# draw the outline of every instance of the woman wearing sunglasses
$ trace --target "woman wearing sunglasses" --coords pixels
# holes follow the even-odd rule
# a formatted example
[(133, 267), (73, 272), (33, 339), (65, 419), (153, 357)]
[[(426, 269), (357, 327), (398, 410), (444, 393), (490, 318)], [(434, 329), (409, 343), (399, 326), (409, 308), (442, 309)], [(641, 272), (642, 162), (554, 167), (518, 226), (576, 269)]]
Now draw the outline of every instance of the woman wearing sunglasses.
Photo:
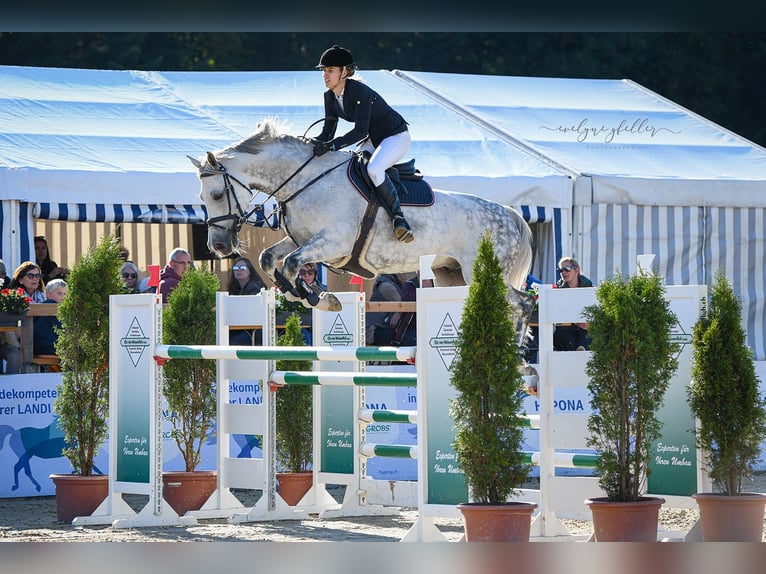
[(138, 268), (132, 261), (126, 261), (121, 268), (120, 273), (127, 294), (136, 294), (142, 292), (139, 290), (140, 274)]
[[(9, 285), (9, 289), (23, 288), (27, 297), (34, 303), (42, 303), (46, 300), (46, 296), (40, 267), (31, 261), (26, 261), (17, 267)], [(18, 374), (20, 370), (20, 340), (17, 332), (3, 332), (0, 345), (0, 363), (5, 359), (5, 374)]]
[[(228, 284), (228, 291), (229, 295), (255, 295), (259, 293), (261, 289), (266, 287), (263, 281), (258, 274), (252, 262), (247, 257), (240, 257), (234, 260)], [(235, 345), (244, 346), (256, 344), (261, 344), (262, 337), (260, 331), (256, 331), (243, 329), (232, 329), (230, 332), (229, 345)]]
[[(590, 341), (587, 335), (587, 323), (576, 323), (578, 324), (560, 325), (556, 326), (554, 333), (554, 351), (588, 350)], [(562, 257), (558, 264), (558, 270), (560, 277), (556, 284), (556, 288), (568, 288), (593, 287), (592, 281), (580, 272), (580, 267), (576, 260), (571, 257)]]

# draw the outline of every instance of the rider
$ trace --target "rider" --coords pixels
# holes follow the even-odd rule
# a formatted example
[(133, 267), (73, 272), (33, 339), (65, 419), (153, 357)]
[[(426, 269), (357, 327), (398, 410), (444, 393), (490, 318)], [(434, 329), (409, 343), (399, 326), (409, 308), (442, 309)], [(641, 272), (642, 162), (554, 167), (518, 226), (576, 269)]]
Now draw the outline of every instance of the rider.
[[(372, 152), (367, 169), (377, 194), (393, 222), (393, 231), (398, 240), (407, 243), (414, 239), (410, 226), (403, 215), (395, 186), (385, 172), (404, 156), (410, 146), (411, 140), (406, 122), (401, 115), (388, 105), (380, 95), (366, 85), (351, 78), (356, 70), (350, 50), (334, 45), (322, 53), (317, 67), (322, 71), (323, 80), (328, 89), (324, 94), (325, 116), (324, 129), (314, 141), (314, 155), (319, 156), (330, 150), (337, 150), (360, 141), (360, 149)], [(345, 135), (334, 138), (339, 117), (353, 123), (354, 127)]]

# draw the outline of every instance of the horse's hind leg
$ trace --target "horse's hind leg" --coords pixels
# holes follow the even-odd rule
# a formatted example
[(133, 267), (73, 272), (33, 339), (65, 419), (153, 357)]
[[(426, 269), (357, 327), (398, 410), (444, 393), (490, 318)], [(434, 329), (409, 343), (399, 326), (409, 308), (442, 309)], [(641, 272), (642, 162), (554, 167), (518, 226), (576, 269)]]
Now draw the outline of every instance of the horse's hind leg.
[(17, 490), (19, 486), (18, 479), (19, 471), (23, 468), (26, 475), (35, 487), (38, 492), (41, 491), (41, 485), (36, 481), (31, 472), (31, 468), (29, 462), (29, 455), (26, 453), (20, 457), (18, 461), (14, 466), (14, 485), (11, 490)]

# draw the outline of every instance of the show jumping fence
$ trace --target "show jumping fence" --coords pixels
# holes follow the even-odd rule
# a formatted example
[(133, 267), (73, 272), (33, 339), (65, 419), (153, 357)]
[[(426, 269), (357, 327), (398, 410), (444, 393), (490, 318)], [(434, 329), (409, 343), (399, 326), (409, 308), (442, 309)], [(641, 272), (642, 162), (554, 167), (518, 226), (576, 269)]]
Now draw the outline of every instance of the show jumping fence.
[[(276, 333), (274, 291), (262, 291), (260, 295), (231, 297), (219, 292), (217, 300), (217, 341), (227, 341), (230, 327), (256, 327), (262, 329), (263, 347), (161, 345), (162, 306), (156, 295), (124, 295), (112, 297), (112, 375), (110, 415), (110, 496), (91, 516), (74, 519), (76, 524), (106, 524), (121, 527), (166, 524), (187, 524), (199, 518), (227, 518), (231, 523), (300, 518), (316, 512), (322, 517), (397, 514), (401, 506), (417, 505), (418, 519), (402, 541), (446, 540), (433, 523), (437, 517), (460, 518), (456, 504), (468, 500), (468, 491), (451, 444), (454, 437), (448, 406), (454, 394), (448, 376), (467, 287), (420, 289), (417, 304), (417, 348), (379, 348), (362, 346), (365, 306), (363, 293), (336, 293), (344, 307), (340, 313), (314, 312), (313, 333), (327, 346), (287, 348), (275, 345)], [(519, 499), (537, 502), (540, 509), (533, 522), (532, 534), (550, 536), (567, 533), (559, 518), (585, 516), (584, 498), (602, 495), (595, 477), (557, 477), (555, 468), (590, 468), (595, 462), (595, 455), (572, 451), (585, 448), (584, 416), (558, 414), (553, 408), (556, 389), (580, 385), (589, 353), (552, 352), (553, 324), (579, 321), (582, 307), (594, 301), (593, 289), (553, 290), (543, 288), (540, 297), (539, 413), (525, 416), (527, 427), (540, 433), (540, 452), (525, 452), (528, 461), (540, 466), (540, 489), (522, 489)], [(162, 454), (160, 444), (162, 409), (160, 386), (162, 361), (191, 358), (216, 359), (218, 366), (217, 458), (218, 488), (201, 509), (179, 517), (161, 497)], [(306, 384), (314, 386), (314, 485), (298, 506), (289, 507), (275, 489), (274, 404), (266, 385)], [(409, 458), (418, 460), (417, 480), (392, 484), (367, 477), (366, 462), (369, 457)], [(366, 386), (414, 387), (417, 391), (417, 412), (366, 408)], [(376, 444), (366, 442), (365, 426), (375, 422), (417, 425), (417, 445)], [(231, 436), (237, 434), (262, 436), (263, 458), (239, 458), (231, 454)], [(699, 488), (703, 475), (684, 476), (685, 492), (670, 492), (664, 485), (677, 480), (679, 468), (655, 492), (673, 496), (677, 506), (692, 505), (689, 495)], [(689, 288), (670, 297), (688, 308), (678, 327), (687, 330), (699, 314), (699, 290)], [(259, 386), (261, 399), (250, 404), (230, 404), (229, 383), (245, 381)], [(274, 361), (287, 358), (326, 362), (333, 370), (304, 372), (276, 371)], [(416, 362), (417, 374), (365, 372), (365, 361)], [(236, 488), (260, 490), (264, 493), (252, 508), (245, 507), (231, 492)], [(137, 514), (120, 498), (123, 493), (149, 494), (150, 503)], [(124, 441), (149, 443), (144, 456), (125, 456)], [(329, 483), (347, 486), (340, 505), (325, 489)], [(678, 400), (671, 395), (670, 417), (677, 417)], [(662, 440), (682, 442), (686, 439), (664, 436)]]

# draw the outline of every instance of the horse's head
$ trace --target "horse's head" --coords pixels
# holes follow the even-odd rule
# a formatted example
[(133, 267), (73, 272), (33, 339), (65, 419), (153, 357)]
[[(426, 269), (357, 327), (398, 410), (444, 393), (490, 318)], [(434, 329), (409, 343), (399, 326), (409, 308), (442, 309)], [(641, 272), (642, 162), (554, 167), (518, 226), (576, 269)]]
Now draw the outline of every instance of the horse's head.
[[(279, 143), (288, 140), (298, 140), (289, 136), (280, 136), (278, 125), (273, 119), (260, 122), (255, 134), (218, 152), (208, 152), (200, 159), (189, 158), (197, 169), (201, 185), (199, 196), (207, 208), (208, 248), (222, 258), (241, 250), (238, 232), (245, 223), (255, 224), (256, 213), (261, 211), (250, 206), (254, 196), (254, 189), (263, 190), (265, 200), (271, 196), (270, 190), (275, 190), (280, 177), (279, 162), (274, 159), (283, 157)], [(300, 143), (308, 148), (306, 152), (311, 151), (307, 144)]]
[(238, 233), (246, 217), (245, 212), (252, 195), (246, 186), (242, 189), (235, 189), (241, 186), (238, 179), (231, 175), (212, 152), (207, 152), (206, 156), (200, 160), (189, 157), (193, 164), (197, 168), (201, 186), (199, 197), (205, 205), (208, 216), (207, 220), (208, 230), (208, 248), (220, 257), (224, 257), (240, 250)]

